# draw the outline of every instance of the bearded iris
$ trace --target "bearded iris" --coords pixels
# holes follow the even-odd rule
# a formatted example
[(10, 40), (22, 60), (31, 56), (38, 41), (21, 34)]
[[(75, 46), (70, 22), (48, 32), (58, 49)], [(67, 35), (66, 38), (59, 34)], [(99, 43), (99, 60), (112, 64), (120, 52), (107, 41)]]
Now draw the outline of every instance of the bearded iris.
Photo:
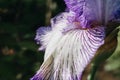
[(40, 27), (37, 31), (36, 37), (35, 40), (42, 46), (38, 49), (41, 50), (45, 50), (44, 62), (43, 63), (40, 68), (31, 80), (81, 80), (82, 74), (86, 66), (90, 63), (91, 59), (95, 56), (95, 54), (100, 47), (105, 44), (106, 30), (110, 28), (107, 25), (111, 22), (119, 22), (120, 16), (120, 0), (64, 0), (68, 9), (68, 11), (60, 13), (60, 14), (51, 19), (51, 27)]

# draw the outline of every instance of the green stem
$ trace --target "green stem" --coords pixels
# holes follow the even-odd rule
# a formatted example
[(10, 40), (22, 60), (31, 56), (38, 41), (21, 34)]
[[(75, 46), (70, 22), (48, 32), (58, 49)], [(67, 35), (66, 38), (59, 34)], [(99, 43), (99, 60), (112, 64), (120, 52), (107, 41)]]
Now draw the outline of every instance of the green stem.
[(91, 71), (88, 77), (88, 80), (94, 80), (95, 75), (98, 68), (98, 66), (93, 64), (91, 70)]

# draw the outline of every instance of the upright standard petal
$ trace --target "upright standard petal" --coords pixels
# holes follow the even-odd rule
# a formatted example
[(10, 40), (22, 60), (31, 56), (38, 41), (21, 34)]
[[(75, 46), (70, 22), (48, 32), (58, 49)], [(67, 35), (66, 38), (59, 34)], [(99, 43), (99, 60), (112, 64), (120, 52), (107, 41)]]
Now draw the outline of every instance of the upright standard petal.
[(115, 20), (117, 20), (115, 21), (120, 20), (120, 7), (119, 3), (120, 5), (120, 0), (65, 0), (65, 2), (70, 11), (72, 11), (76, 13), (76, 17), (75, 21), (76, 20), (82, 24), (83, 26), (81, 27), (85, 28), (89, 27), (90, 24), (95, 23), (101, 24), (104, 25), (108, 24), (109, 21)]
[(83, 11), (83, 7), (85, 4), (85, 0), (64, 0), (66, 4), (68, 9), (72, 11), (78, 13), (76, 14), (81, 15)]

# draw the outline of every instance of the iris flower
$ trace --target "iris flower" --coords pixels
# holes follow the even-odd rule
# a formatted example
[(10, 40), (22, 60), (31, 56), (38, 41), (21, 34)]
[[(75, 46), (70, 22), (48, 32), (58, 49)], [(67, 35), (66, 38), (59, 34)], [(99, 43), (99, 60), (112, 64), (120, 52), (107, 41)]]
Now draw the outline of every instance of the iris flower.
[[(37, 33), (35, 39), (41, 46), (39, 49), (40, 50), (45, 50), (44, 62), (43, 63), (40, 68), (37, 72), (30, 80), (81, 80), (82, 75), (85, 68), (91, 61), (100, 47), (105, 44), (105, 39), (107, 35), (105, 34), (107, 34), (106, 30), (108, 30), (111, 28), (107, 25), (112, 22), (113, 23), (120, 22), (120, 0), (64, 0), (68, 11), (63, 12), (56, 16), (51, 19), (51, 26), (45, 27), (40, 27), (37, 31)], [(113, 30), (115, 28), (114, 26)]]

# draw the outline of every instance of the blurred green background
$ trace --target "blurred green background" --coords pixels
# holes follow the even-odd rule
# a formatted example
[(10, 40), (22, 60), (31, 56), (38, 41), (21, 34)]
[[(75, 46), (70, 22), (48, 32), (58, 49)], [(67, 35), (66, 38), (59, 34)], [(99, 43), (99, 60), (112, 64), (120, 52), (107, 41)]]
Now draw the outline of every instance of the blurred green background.
[[(34, 40), (36, 29), (41, 26), (49, 25), (50, 16), (51, 18), (60, 12), (64, 11), (65, 7), (63, 0), (0, 0), (0, 80), (29, 80), (30, 76), (31, 78), (39, 68), (40, 65), (42, 64), (44, 52), (38, 51), (38, 47), (39, 47)], [(105, 63), (105, 67), (102, 73), (98, 73), (100, 74), (107, 73), (108, 76), (110, 74), (106, 72), (110, 72), (113, 73), (109, 76), (113, 76), (113, 79), (105, 79), (106, 80), (120, 80), (119, 75), (120, 77), (120, 62), (119, 64), (120, 58), (120, 47), (118, 47), (114, 55)], [(103, 80), (103, 79), (99, 79), (99, 80)]]
[[(34, 38), (36, 33), (36, 29), (41, 26), (49, 25), (49, 22), (47, 22), (50, 18), (51, 17), (60, 12), (64, 10), (65, 4), (64, 6), (63, 0), (54, 0), (56, 1), (44, 0), (0, 0), (0, 80), (27, 80), (34, 75), (36, 71), (37, 71), (43, 60), (43, 57), (44, 53), (38, 50), (39, 44), (38, 46), (34, 40)], [(50, 6), (50, 4), (52, 8), (49, 8)], [(52, 14), (47, 16), (47, 14)], [(51, 4), (55, 4), (53, 5), (51, 5)], [(48, 18), (47, 20), (45, 19)]]

